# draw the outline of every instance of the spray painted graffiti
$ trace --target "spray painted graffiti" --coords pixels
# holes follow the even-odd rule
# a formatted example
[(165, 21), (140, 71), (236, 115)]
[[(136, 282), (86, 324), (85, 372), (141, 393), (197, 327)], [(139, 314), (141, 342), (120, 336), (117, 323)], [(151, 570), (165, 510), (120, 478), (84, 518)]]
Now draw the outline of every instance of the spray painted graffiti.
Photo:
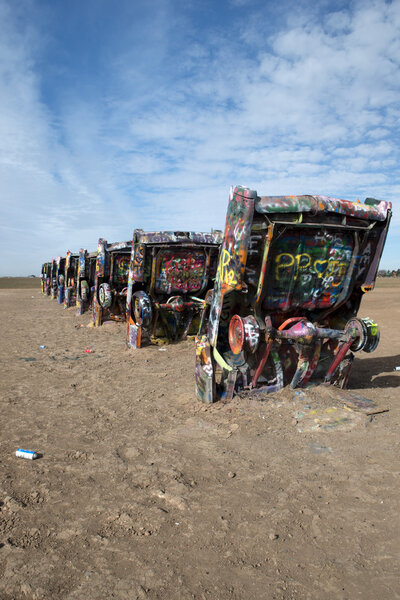
[(214, 372), (212, 362), (210, 345), (206, 335), (201, 336), (197, 336), (195, 345), (196, 355), (196, 362), (195, 373), (197, 394), (200, 400), (206, 403), (211, 403), (213, 400), (215, 383), (214, 378)]
[(231, 266), (232, 260), (232, 256), (229, 251), (224, 248), (221, 253), (221, 258), (218, 269), (218, 276), (220, 277), (222, 284), (233, 288), (238, 285), (238, 280), (235, 271)]
[(387, 202), (371, 199), (367, 199), (365, 203), (353, 202), (325, 196), (311, 195), (303, 195), (301, 196), (279, 196), (263, 197), (257, 198), (256, 211), (260, 213), (274, 213), (278, 214), (289, 213), (310, 213), (314, 215), (318, 213), (325, 214), (330, 213), (362, 219), (374, 221), (386, 221), (388, 210), (391, 210), (391, 204)]
[(51, 296), (52, 299), (55, 299), (57, 295), (57, 261), (56, 259), (52, 261), (51, 272), (50, 280)]
[(284, 270), (293, 268), (294, 273), (293, 278), (295, 282), (300, 277), (304, 283), (308, 283), (313, 277), (322, 278), (324, 282), (330, 283), (336, 287), (341, 283), (344, 277), (348, 263), (340, 260), (317, 259), (313, 260), (310, 254), (305, 253), (294, 255), (286, 253), (282, 253), (277, 256), (275, 260), (276, 264), (275, 269), (275, 277), (278, 281), (281, 280), (281, 270)]
[(65, 269), (65, 275), (64, 286), (65, 290), (64, 297), (64, 309), (75, 305), (77, 298), (77, 285), (78, 281), (77, 277), (79, 264), (79, 254), (74, 254), (70, 251), (68, 251), (66, 256)]
[(144, 244), (139, 243), (134, 245), (134, 252), (132, 261), (131, 272), (132, 280), (138, 282), (142, 282), (144, 275), (144, 266), (145, 248)]
[(54, 294), (57, 299), (57, 304), (63, 304), (64, 300), (65, 286), (64, 287), (65, 273), (65, 267), (66, 257), (57, 257), (56, 262), (55, 285), (55, 289)]
[(106, 320), (125, 321), (125, 306), (128, 281), (129, 263), (131, 252), (131, 242), (117, 242), (109, 245), (105, 239), (100, 238), (98, 243), (92, 305), (92, 312), (93, 322), (95, 326), (100, 326)]
[(77, 273), (76, 309), (76, 315), (80, 315), (93, 306), (93, 293), (95, 281), (96, 266), (97, 252), (88, 252), (84, 249), (81, 249), (79, 253)]
[(175, 292), (180, 293), (191, 293), (198, 292), (202, 289), (205, 272), (206, 262), (206, 255), (204, 251), (177, 250), (173, 249), (160, 253), (158, 262), (155, 289), (157, 292), (170, 294)]
[(241, 290), (244, 277), (248, 248), (251, 232), (250, 222), (254, 209), (255, 196), (252, 191), (241, 188), (232, 188), (231, 191), (226, 220), (224, 238), (221, 249), (214, 290), (214, 298), (210, 313), (209, 333), (212, 345), (214, 344), (218, 333), (219, 319), (222, 308), (224, 295), (234, 290)]
[(121, 284), (127, 284), (128, 280), (129, 266), (129, 256), (125, 255), (117, 256), (115, 260), (115, 270), (114, 275), (115, 281)]
[(305, 235), (289, 229), (274, 243), (271, 249), (270, 259), (273, 266), (270, 271), (269, 288), (264, 301), (264, 307), (270, 309), (280, 308), (285, 311), (297, 306), (310, 309), (334, 304), (342, 290), (353, 254), (354, 246), (352, 236), (347, 233), (331, 236), (319, 231)]
[(52, 262), (47, 262), (42, 265), (41, 274), (41, 290), (43, 295), (50, 295), (51, 291), (51, 276)]

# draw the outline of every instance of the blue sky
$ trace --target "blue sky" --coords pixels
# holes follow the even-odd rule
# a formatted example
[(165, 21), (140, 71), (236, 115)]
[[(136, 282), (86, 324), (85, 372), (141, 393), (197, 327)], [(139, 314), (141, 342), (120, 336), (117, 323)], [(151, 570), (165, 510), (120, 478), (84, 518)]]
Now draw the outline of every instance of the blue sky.
[(39, 274), (41, 262), (83, 247), (94, 249), (100, 236), (112, 241), (130, 239), (135, 226), (147, 229), (198, 229), (223, 228), (230, 184), (241, 184), (257, 190), (259, 194), (322, 194), (353, 200), (370, 196), (393, 202), (394, 216), (381, 267), (400, 268), (399, 151), (400, 129), (400, 1), (324, 2), (233, 0), (67, 0), (0, 0), (0, 196), (1, 208), (0, 275)]

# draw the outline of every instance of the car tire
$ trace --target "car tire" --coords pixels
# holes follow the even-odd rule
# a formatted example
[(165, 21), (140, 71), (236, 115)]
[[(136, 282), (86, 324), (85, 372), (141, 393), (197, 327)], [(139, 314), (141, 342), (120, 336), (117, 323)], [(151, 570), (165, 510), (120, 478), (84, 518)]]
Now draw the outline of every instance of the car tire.
[(98, 297), (100, 306), (103, 308), (108, 308), (111, 306), (112, 302), (112, 293), (110, 285), (108, 283), (104, 283), (99, 286), (99, 288)]
[(83, 280), (82, 280), (80, 284), (80, 294), (83, 301), (87, 301), (89, 297), (89, 286), (87, 281)]
[(140, 325), (145, 328), (148, 328), (152, 322), (153, 316), (152, 306), (150, 297), (143, 291), (134, 292), (132, 299), (132, 315), (137, 325)]

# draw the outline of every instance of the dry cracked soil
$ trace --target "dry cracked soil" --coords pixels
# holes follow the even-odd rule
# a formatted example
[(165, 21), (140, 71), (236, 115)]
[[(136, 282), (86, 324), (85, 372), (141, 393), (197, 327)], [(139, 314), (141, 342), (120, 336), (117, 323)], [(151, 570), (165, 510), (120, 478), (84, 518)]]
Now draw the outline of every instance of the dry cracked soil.
[[(151, 346), (135, 352), (125, 349), (123, 324), (109, 323), (99, 329), (88, 328), (89, 314), (75, 318), (74, 309), (65, 310), (35, 289), (0, 289), (1, 338), (0, 549), (0, 600), (106, 600), (266, 599), (379, 600), (400, 598), (399, 569), (399, 505), (398, 501), (400, 372), (393, 370), (400, 365), (400, 281), (380, 286), (364, 299), (359, 315), (373, 317), (381, 326), (381, 342), (375, 353), (357, 356), (348, 387), (375, 401), (384, 412), (372, 416), (350, 410), (319, 387), (295, 392), (287, 389), (259, 400), (237, 397), (228, 404), (201, 405), (194, 397), (194, 350), (192, 341), (164, 347)], [(41, 458), (31, 461), (15, 458), (17, 447), (37, 450)]]

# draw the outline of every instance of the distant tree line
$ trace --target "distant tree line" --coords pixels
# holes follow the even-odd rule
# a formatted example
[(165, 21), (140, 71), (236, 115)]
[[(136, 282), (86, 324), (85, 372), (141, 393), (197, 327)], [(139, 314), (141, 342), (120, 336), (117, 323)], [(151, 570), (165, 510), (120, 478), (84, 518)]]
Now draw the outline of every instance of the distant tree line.
[(400, 277), (400, 268), (396, 270), (388, 270), (382, 269), (378, 271), (378, 277)]

